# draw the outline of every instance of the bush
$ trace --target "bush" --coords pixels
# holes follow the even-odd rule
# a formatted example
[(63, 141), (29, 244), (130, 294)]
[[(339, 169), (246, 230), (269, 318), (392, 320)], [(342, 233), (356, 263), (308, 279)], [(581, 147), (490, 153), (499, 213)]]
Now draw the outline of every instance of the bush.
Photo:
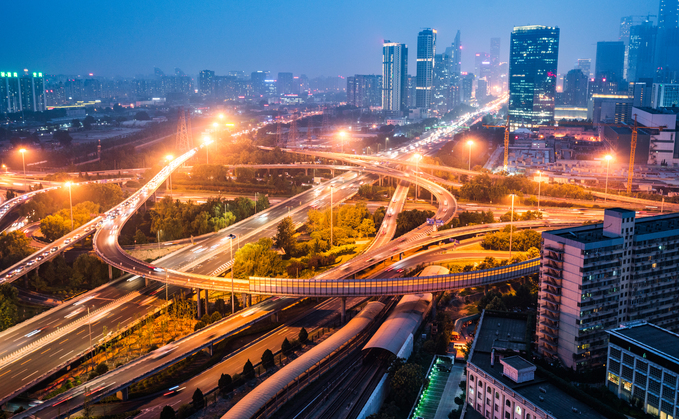
[(98, 375), (102, 375), (108, 372), (109, 369), (106, 363), (103, 362), (96, 366), (96, 371)]
[(275, 366), (275, 361), (274, 356), (271, 350), (270, 349), (266, 349), (262, 355), (261, 360), (262, 366), (267, 370)]
[(194, 331), (197, 331), (205, 327), (206, 325), (202, 320), (198, 322), (197, 322), (194, 327)]
[(215, 311), (210, 317), (210, 322), (213, 323), (218, 321), (222, 319), (222, 315), (217, 311)]
[(204, 397), (202, 391), (198, 388), (197, 388), (194, 393), (192, 397), (192, 401), (194, 409), (201, 409), (204, 407), (205, 403)]
[(233, 390), (233, 382), (232, 377), (228, 374), (221, 374), (221, 375), (218, 382), (218, 386), (220, 390), (223, 394), (227, 394)]
[(290, 354), (292, 350), (292, 346), (288, 339), (287, 340), (287, 336), (282, 343), (281, 348), (281, 352), (286, 356)]
[(177, 419), (184, 419), (188, 418), (192, 415), (194, 410), (192, 406), (189, 404), (183, 404), (178, 410), (176, 415)]
[(166, 405), (161, 412), (160, 417), (160, 419), (174, 419), (176, 418), (176, 414), (174, 410), (171, 406)]

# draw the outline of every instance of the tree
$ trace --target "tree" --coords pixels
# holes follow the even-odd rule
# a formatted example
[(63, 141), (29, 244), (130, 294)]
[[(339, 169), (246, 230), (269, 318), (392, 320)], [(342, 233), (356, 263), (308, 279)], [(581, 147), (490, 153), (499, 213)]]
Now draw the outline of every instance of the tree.
[(286, 256), (290, 257), (293, 253), (295, 249), (296, 243), (294, 236), (296, 232), (295, 230), (294, 223), (291, 217), (286, 217), (278, 224), (276, 237), (275, 235), (274, 240), (275, 247), (285, 250)]
[(492, 301), (485, 306), (485, 309), (488, 310), (503, 311), (507, 311), (507, 308), (501, 297), (497, 296), (492, 300)]
[(93, 123), (94, 124), (96, 122), (93, 116), (91, 115), (87, 115), (82, 122), (83, 126), (85, 129), (86, 130), (90, 130)]
[(142, 244), (146, 244), (148, 243), (148, 239), (147, 237), (141, 230), (137, 229), (135, 233), (134, 238), (135, 244), (141, 245)]
[(16, 288), (9, 284), (2, 284), (0, 287), (0, 331), (4, 330), (16, 324), (18, 317), (18, 311), (17, 307), (18, 301), (18, 292)]
[(176, 415), (175, 411), (171, 406), (167, 405), (162, 409), (160, 416), (160, 419), (175, 419)]
[(210, 317), (210, 323), (213, 323), (218, 321), (222, 319), (222, 316), (219, 311), (215, 311)]
[(283, 262), (279, 254), (272, 249), (273, 241), (269, 238), (261, 238), (257, 243), (248, 243), (236, 252), (234, 264), (233, 268), (235, 276), (239, 278), (247, 278), (251, 276), (266, 277), (275, 277), (284, 274), (285, 271)]
[(373, 220), (370, 218), (365, 218), (357, 228), (358, 233), (361, 237), (365, 236), (369, 236), (375, 234), (376, 230), (375, 224)]
[(406, 363), (395, 372), (391, 381), (392, 394), (391, 395), (392, 400), (404, 411), (408, 411), (415, 401), (423, 381), (423, 377), (422, 368), (416, 364)]
[(63, 147), (68, 147), (70, 146), (72, 142), (72, 138), (68, 132), (59, 130), (54, 133), (53, 136), (54, 139), (59, 142), (59, 144)]
[(95, 256), (88, 254), (80, 254), (73, 264), (72, 277), (71, 285), (75, 286), (79, 286), (83, 285), (91, 287), (95, 287), (103, 284), (108, 281), (108, 267)]
[(200, 330), (201, 329), (207, 326), (206, 325), (203, 321), (202, 321), (198, 321), (194, 326), (194, 331)]
[(8, 189), (5, 196), (6, 200), (8, 200), (12, 199), (16, 197), (16, 193), (13, 191), (9, 189)]
[(227, 394), (233, 390), (233, 384), (232, 377), (228, 374), (224, 374), (222, 373), (218, 381), (218, 386), (220, 390), (223, 394)]
[(281, 351), (285, 356), (289, 355), (292, 349), (292, 346), (288, 339), (287, 340), (287, 336), (282, 343), (281, 347)]
[(394, 237), (398, 237), (412, 230), (425, 223), (427, 218), (430, 218), (434, 216), (434, 212), (426, 210), (422, 211), (415, 209), (416, 210), (404, 211), (398, 214), (397, 219), (397, 225), (395, 235)]
[(299, 331), (298, 338), (299, 342), (304, 343), (306, 343), (308, 339), (308, 333), (304, 327)]
[(249, 359), (248, 359), (243, 368), (242, 375), (246, 380), (248, 380), (255, 377), (255, 371), (253, 365)]
[(3, 270), (21, 260), (32, 253), (30, 246), (31, 240), (23, 233), (19, 230), (8, 233), (4, 233), (0, 234), (0, 269)]
[(269, 369), (275, 365), (274, 355), (270, 349), (266, 349), (263, 353), (261, 359), (261, 363), (264, 368), (268, 370)]
[(205, 404), (205, 400), (202, 391), (198, 388), (197, 387), (192, 397), (193, 407), (196, 409), (202, 409)]
[(108, 367), (106, 363), (105, 362), (101, 362), (103, 363), (98, 364), (95, 370), (97, 374), (98, 375), (102, 375), (108, 372)]
[(146, 121), (151, 120), (151, 119), (147, 112), (143, 111), (140, 111), (136, 113), (134, 119), (140, 121)]

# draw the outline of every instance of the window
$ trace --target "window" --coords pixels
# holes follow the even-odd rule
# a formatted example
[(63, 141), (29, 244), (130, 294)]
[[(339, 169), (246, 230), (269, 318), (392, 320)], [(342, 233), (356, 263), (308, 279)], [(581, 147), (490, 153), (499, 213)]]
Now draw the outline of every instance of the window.
[(619, 385), (619, 378), (617, 375), (610, 373), (608, 375), (608, 380), (616, 385)]
[(471, 373), (469, 376), (469, 380), (472, 382), (474, 381), (474, 377)]
[(499, 392), (496, 392), (495, 394), (495, 398), (498, 399), (499, 399)]
[(510, 414), (509, 412), (505, 412), (505, 419), (510, 419)]
[(510, 400), (506, 400), (506, 402), (505, 402), (507, 407), (511, 407), (511, 402)]
[(499, 411), (499, 407), (497, 403), (494, 405), (494, 407), (495, 411)]

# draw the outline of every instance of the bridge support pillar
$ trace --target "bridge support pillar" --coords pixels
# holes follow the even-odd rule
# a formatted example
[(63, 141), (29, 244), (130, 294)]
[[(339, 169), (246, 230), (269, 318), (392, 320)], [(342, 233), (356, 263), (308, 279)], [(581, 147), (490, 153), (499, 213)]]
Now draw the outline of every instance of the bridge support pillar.
[(340, 310), (341, 318), (341, 324), (344, 324), (346, 319), (346, 297), (341, 297), (341, 312)]
[(201, 294), (202, 289), (197, 288), (196, 297), (197, 295), (197, 317), (199, 320), (202, 316)]
[(308, 168), (305, 168), (305, 176), (308, 176)]
[(278, 312), (271, 314), (271, 320), (272, 322), (276, 322), (276, 324), (279, 320), (279, 316)]
[(484, 295), (486, 295), (489, 291), (490, 287), (489, 284), (486, 284), (484, 287)]
[(437, 315), (437, 293), (433, 293), (432, 296), (432, 310), (431, 308), (432, 319), (435, 320)]
[(247, 294), (243, 294), (243, 303), (244, 307), (249, 307), (250, 305), (251, 300), (249, 299), (249, 295)]
[(332, 178), (336, 177), (335, 176), (335, 170), (333, 167), (331, 170)]
[(147, 287), (149, 284), (149, 278), (145, 276), (144, 275), (145, 286)]
[(213, 356), (213, 345), (211, 344), (205, 348), (204, 347), (204, 351), (210, 356)]
[(209, 315), (209, 290), (207, 289), (205, 289), (205, 314)]
[(125, 387), (116, 393), (116, 397), (117, 397), (123, 401), (128, 401), (128, 387)]
[(248, 307), (252, 306), (252, 296), (253, 295), (249, 294), (247, 296), (247, 303)]
[(108, 265), (108, 269), (109, 281), (113, 279), (112, 265)]

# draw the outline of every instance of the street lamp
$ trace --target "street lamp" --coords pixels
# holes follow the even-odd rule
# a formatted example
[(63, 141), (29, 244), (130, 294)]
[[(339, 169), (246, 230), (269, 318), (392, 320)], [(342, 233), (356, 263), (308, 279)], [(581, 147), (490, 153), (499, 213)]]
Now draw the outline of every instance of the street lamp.
[(389, 140), (389, 137), (386, 137), (385, 140), (385, 152), (388, 151), (387, 145)]
[(224, 114), (222, 113), (220, 113), (218, 117), (220, 118), (218, 119), (224, 119)]
[(230, 250), (231, 264), (232, 262), (231, 269), (231, 301), (232, 315), (235, 311), (234, 288), (234, 273), (235, 261), (233, 258), (233, 239), (237, 236), (233, 234), (229, 235), (230, 239)]
[[(171, 179), (172, 169), (170, 168), (168, 185), (171, 198), (171, 199), (173, 198), (172, 193), (172, 181)], [(167, 155), (166, 158), (167, 161), (170, 162), (173, 160), (173, 156), (171, 155)]]
[(332, 249), (333, 237), (333, 187), (331, 184), (330, 189), (330, 239), (330, 246)]
[(509, 253), (509, 260), (511, 264), (512, 249), (513, 229), (513, 220), (514, 206), (514, 202), (515, 194), (511, 194), (511, 199), (510, 230)]
[(538, 200), (537, 204), (538, 213), (540, 210), (540, 201), (541, 183), (541, 172), (539, 169), (537, 172), (539, 176), (538, 193)]
[(606, 177), (605, 188), (605, 193), (604, 200), (606, 203), (607, 197), (607, 192), (608, 182), (609, 170), (610, 162), (612, 158), (612, 156), (611, 155), (607, 155), (606, 154), (605, 159), (607, 163)]
[(27, 150), (23, 148), (18, 151), (21, 153), (22, 157), (22, 161), (23, 167), (24, 177), (26, 176), (25, 161), (25, 153)]
[(469, 147), (469, 158), (468, 169), (471, 170), (471, 148), (473, 144), (473, 141), (471, 140), (470, 139), (467, 143), (467, 144)]
[(340, 131), (339, 133), (341, 140), (341, 153), (343, 153), (344, 137), (345, 139), (346, 133), (345, 131)]
[(8, 171), (8, 170), (6, 165), (4, 164), (2, 164), (2, 167), (5, 171), (7, 175)]
[(415, 199), (416, 201), (419, 197), (419, 162), (421, 158), (422, 160), (422, 155), (418, 154), (415, 154), (416, 164), (416, 171), (415, 175), (416, 183), (416, 194)]
[(73, 231), (74, 230), (73, 213), (72, 199), (71, 190), (72, 182), (69, 181), (64, 184), (68, 187), (69, 194), (70, 212), (71, 227), (71, 231)]
[(255, 192), (255, 198), (254, 202), (255, 210), (255, 214), (257, 214), (257, 200), (258, 192)]
[(211, 140), (209, 136), (205, 136), (203, 140), (206, 150), (206, 164), (209, 165), (209, 150), (208, 152), (209, 145), (211, 142)]

